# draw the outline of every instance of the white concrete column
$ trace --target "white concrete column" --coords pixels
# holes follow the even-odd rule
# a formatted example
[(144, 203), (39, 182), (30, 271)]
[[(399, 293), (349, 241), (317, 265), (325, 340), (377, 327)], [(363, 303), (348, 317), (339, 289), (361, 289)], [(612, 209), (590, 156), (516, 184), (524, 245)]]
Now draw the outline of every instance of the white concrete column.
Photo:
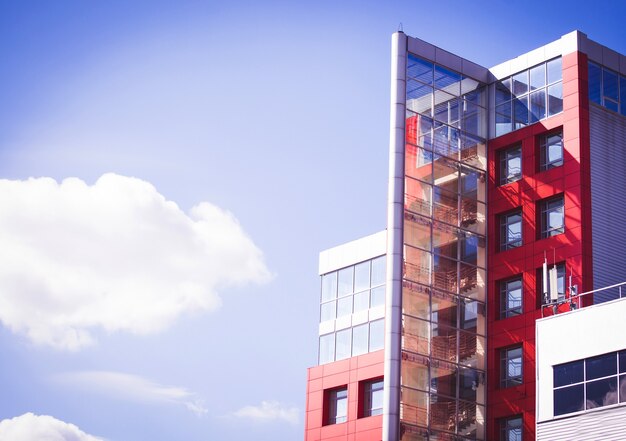
[(402, 300), (403, 248), (404, 182), (405, 128), (407, 37), (402, 31), (392, 34), (390, 126), (389, 173), (387, 235), (387, 257), (385, 335), (385, 365), (384, 370), (385, 380), (383, 414), (383, 441), (395, 441), (399, 440), (400, 398), (400, 380)]

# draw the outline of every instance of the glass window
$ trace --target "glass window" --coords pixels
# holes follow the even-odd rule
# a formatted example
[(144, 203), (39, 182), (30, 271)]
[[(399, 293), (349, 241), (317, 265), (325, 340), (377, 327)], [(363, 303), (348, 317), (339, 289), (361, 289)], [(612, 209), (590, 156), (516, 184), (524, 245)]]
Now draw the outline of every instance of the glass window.
[(371, 291), (371, 308), (374, 308), (378, 306), (381, 306), (385, 304), (385, 286), (379, 286), (381, 287), (373, 288)]
[(589, 97), (590, 101), (594, 102), (598, 104), (602, 104), (601, 80), (602, 76), (602, 71), (601, 67), (593, 63), (589, 62), (588, 69), (588, 77)]
[(369, 326), (366, 322), (365, 324), (353, 327), (352, 340), (352, 356), (357, 356), (368, 352), (368, 340)]
[(539, 202), (541, 217), (541, 238), (545, 238), (564, 233), (564, 199), (563, 194), (557, 197), (542, 201)]
[(369, 309), (369, 301), (370, 291), (366, 290), (361, 292), (354, 295), (354, 311), (355, 313)]
[(616, 73), (605, 68), (603, 68), (602, 84), (603, 88), (603, 95), (606, 101), (607, 98), (616, 101), (618, 100), (618, 76)]
[(354, 266), (342, 269), (338, 273), (338, 295), (343, 296), (349, 294), (353, 292), (353, 286)]
[(385, 283), (386, 273), (386, 256), (382, 256), (372, 260), (372, 267), (371, 286), (376, 286), (381, 285)]
[(500, 152), (500, 185), (502, 185), (519, 180), (522, 176), (522, 154), (521, 144), (501, 151)]
[(520, 96), (528, 92), (528, 71), (524, 71), (517, 74), (512, 77), (513, 91), (514, 96)]
[(362, 291), (370, 287), (370, 261), (366, 261), (356, 265), (355, 268), (355, 274), (354, 291), (357, 292)]
[(320, 336), (319, 342), (319, 365), (334, 361), (335, 349), (335, 333)]
[(383, 395), (384, 383), (383, 379), (379, 379), (365, 382), (363, 386), (363, 416), (365, 417), (378, 415), (382, 415), (383, 403)]
[(320, 318), (320, 322), (322, 322), (335, 319), (336, 315), (336, 304), (335, 300), (330, 302), (324, 303), (321, 306)]
[(530, 89), (533, 90), (544, 87), (546, 84), (546, 66), (543, 64), (530, 69)]
[(541, 136), (540, 141), (540, 170), (546, 170), (563, 165), (563, 137), (562, 130), (558, 132)]
[(505, 318), (514, 316), (522, 313), (522, 280), (520, 276), (514, 279), (500, 282), (500, 318)]
[(344, 330), (336, 332), (336, 351), (335, 360), (340, 360), (351, 357), (351, 333), (352, 329), (350, 328)]
[(530, 118), (530, 122), (533, 123), (546, 118), (546, 104), (545, 89), (541, 89), (530, 94), (530, 111), (531, 113)]
[(372, 352), (378, 350), (383, 349), (384, 345), (384, 320), (383, 319), (375, 321), (369, 323), (370, 328), (369, 337), (369, 351)]
[(347, 393), (348, 395), (347, 386), (335, 389), (326, 391), (326, 397), (325, 401), (326, 411), (324, 412), (326, 416), (326, 425), (342, 423), (347, 421), (347, 414), (348, 404)]
[(408, 57), (407, 70), (407, 75), (420, 81), (427, 84), (433, 84), (433, 64), (427, 61), (421, 59), (410, 53)]
[(554, 416), (560, 415), (626, 402), (626, 375), (620, 375), (622, 359), (626, 351), (619, 351), (553, 366), (554, 382)]
[(552, 116), (559, 113), (563, 111), (563, 100), (562, 83), (559, 82), (547, 88), (548, 92), (547, 96), (548, 100), (548, 116)]
[(522, 244), (522, 215), (520, 210), (509, 214), (500, 215), (500, 250), (506, 250), (521, 246)]
[(510, 418), (500, 419), (500, 441), (522, 441), (522, 416), (515, 416)]
[(504, 388), (510, 387), (522, 384), (522, 346), (504, 349), (500, 349), (500, 367), (501, 387)]
[(547, 62), (547, 79), (548, 85), (558, 81), (562, 80), (562, 58), (557, 58)]
[(352, 296), (346, 296), (348, 297), (343, 297), (338, 300), (337, 303), (337, 317), (341, 317), (349, 315), (352, 313), (352, 300), (353, 300)]
[(322, 302), (330, 300), (336, 298), (337, 294), (337, 272), (331, 272), (333, 273), (326, 274), (322, 276), (322, 293), (321, 298)]

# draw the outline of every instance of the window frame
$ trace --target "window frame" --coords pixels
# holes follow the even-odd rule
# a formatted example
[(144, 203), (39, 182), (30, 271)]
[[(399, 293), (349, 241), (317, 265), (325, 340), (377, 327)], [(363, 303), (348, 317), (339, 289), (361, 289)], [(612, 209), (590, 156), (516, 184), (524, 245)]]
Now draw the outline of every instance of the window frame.
[[(559, 129), (540, 135), (539, 142), (539, 171), (546, 171), (558, 167), (563, 166), (564, 162), (564, 153), (563, 130), (564, 129), (560, 128)], [(560, 159), (551, 161), (549, 159), (549, 146), (553, 144), (547, 143), (550, 139), (557, 136), (560, 137)]]
[[(522, 144), (517, 144), (503, 149), (498, 152), (499, 156), (499, 184), (500, 186), (521, 180), (523, 172), (522, 155)], [(511, 159), (519, 159), (519, 169), (517, 173), (510, 178), (510, 168), (509, 166)]]
[(346, 384), (341, 386), (330, 389), (324, 391), (324, 425), (333, 425), (347, 422), (348, 410), (348, 388)]
[(500, 435), (499, 437), (500, 441), (511, 441), (510, 435), (512, 431), (519, 428), (519, 436), (514, 441), (523, 441), (523, 419), (522, 415), (516, 415), (500, 419)]
[[(523, 277), (520, 275), (514, 277), (499, 281), (500, 305), (500, 314), (499, 318), (503, 319), (523, 314)], [(515, 282), (519, 282), (519, 289), (520, 293), (519, 302), (519, 306), (513, 307), (509, 307), (509, 293), (514, 290), (509, 288), (509, 284), (513, 283)]]
[[(544, 239), (565, 233), (565, 216), (564, 195), (562, 192), (561, 194), (540, 200), (538, 203), (538, 208), (539, 220), (538, 225), (540, 226), (539, 233), (539, 239)], [(560, 210), (562, 221), (560, 226), (556, 227), (549, 226), (550, 214)]]
[[(552, 396), (553, 402), (553, 417), (561, 417), (584, 412), (601, 407), (607, 407), (607, 408), (626, 405), (626, 396), (621, 396), (621, 391), (620, 384), (626, 381), (626, 350), (620, 350), (588, 357), (559, 364), (553, 366), (553, 392)], [(594, 406), (589, 406), (590, 401), (588, 397), (589, 386), (597, 385), (611, 380), (615, 380), (615, 402), (611, 403), (598, 405), (596, 401)], [(583, 408), (567, 412), (556, 413), (556, 400), (557, 394), (566, 391), (576, 392), (580, 391), (580, 402)], [(592, 363), (607, 357), (614, 357), (614, 372), (598, 374), (592, 374), (593, 368)], [(561, 377), (561, 382), (557, 380), (557, 368), (564, 368), (564, 377)], [(578, 365), (578, 375), (583, 378), (574, 378), (573, 368)], [(567, 370), (569, 364), (571, 369)], [(570, 402), (571, 398), (566, 399)]]
[[(504, 251), (519, 247), (523, 245), (523, 213), (521, 207), (515, 210), (504, 213), (499, 215), (499, 251)], [(519, 223), (517, 222), (509, 222), (509, 219), (514, 216), (519, 216), (520, 232), (519, 239), (513, 240), (509, 240), (509, 236), (508, 231), (511, 225)]]
[[(500, 349), (500, 389), (508, 388), (518, 386), (523, 384), (523, 345), (517, 345)], [(517, 360), (519, 358), (519, 375), (509, 375), (509, 366)], [(519, 356), (511, 356), (510, 354), (514, 351), (519, 351)]]
[[(382, 396), (384, 393), (384, 380), (382, 376), (378, 378), (372, 379), (361, 382), (360, 393), (361, 391), (361, 400), (359, 408), (361, 409), (360, 416), (362, 418), (373, 416), (382, 415), (383, 411)], [(373, 408), (374, 396), (380, 394), (379, 401), (380, 399), (380, 407)]]

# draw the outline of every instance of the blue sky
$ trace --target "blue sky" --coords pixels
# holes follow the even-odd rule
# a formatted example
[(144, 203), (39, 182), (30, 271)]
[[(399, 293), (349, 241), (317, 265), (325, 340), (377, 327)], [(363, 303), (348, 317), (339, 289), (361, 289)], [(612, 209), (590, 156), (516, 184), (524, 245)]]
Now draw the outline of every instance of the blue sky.
[(316, 363), (318, 306), (317, 254), (320, 250), (384, 229), (387, 167), (390, 36), (401, 23), (406, 32), (489, 67), (579, 29), (598, 42), (626, 54), (622, 20), (626, 11), (624, 2), (586, 3), (526, 1), (522, 10), (506, 2), (439, 2), (397, 1), (384, 2), (20, 1), (0, 0), (0, 179), (0, 229), (0, 319), (0, 420), (9, 420), (31, 412), (36, 415), (10, 421), (25, 433), (37, 425), (68, 434), (75, 430), (111, 441), (210, 440), (293, 440), (303, 438), (306, 368)]

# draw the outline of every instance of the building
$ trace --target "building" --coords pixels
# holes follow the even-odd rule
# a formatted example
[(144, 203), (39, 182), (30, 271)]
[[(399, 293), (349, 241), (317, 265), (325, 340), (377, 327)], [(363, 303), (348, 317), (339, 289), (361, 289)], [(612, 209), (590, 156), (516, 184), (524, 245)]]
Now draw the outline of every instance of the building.
[[(393, 35), (388, 220), (386, 232), (320, 254), (322, 283), (319, 365), (309, 370), (305, 440), (535, 440), (538, 423), (536, 382), (537, 320), (546, 314), (584, 317), (582, 312), (568, 312), (572, 304), (580, 308), (612, 299), (606, 290), (581, 297), (575, 295), (626, 280), (626, 242), (622, 230), (626, 206), (626, 58), (577, 32), (489, 69), (398, 31)], [(384, 348), (362, 344), (366, 322), (370, 338), (384, 318), (378, 296), (374, 304), (373, 261), (386, 259), (384, 323)], [(367, 314), (356, 308), (358, 292), (365, 292), (365, 283), (356, 284), (357, 265), (371, 268)]]

